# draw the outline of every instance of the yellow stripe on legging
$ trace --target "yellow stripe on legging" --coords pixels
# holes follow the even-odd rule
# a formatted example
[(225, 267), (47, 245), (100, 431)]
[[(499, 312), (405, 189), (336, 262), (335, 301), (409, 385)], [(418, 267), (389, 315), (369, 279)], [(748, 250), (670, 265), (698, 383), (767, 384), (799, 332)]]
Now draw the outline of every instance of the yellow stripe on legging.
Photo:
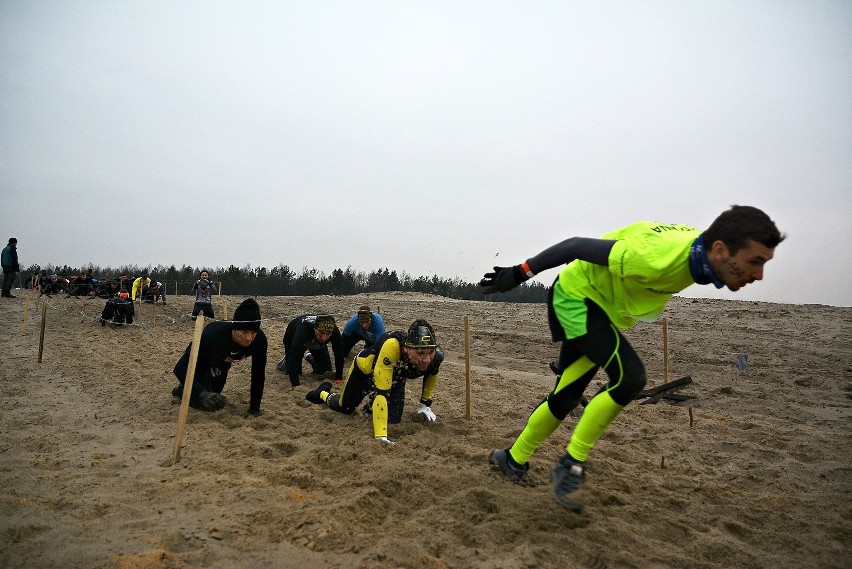
[[(545, 399), (531, 414), (524, 429), (510, 449), (510, 454), (514, 460), (520, 464), (525, 464), (538, 447), (550, 436), (562, 422), (552, 414)], [(554, 393), (558, 392), (578, 379), (595, 367), (594, 363), (586, 357), (582, 356), (563, 371)]]

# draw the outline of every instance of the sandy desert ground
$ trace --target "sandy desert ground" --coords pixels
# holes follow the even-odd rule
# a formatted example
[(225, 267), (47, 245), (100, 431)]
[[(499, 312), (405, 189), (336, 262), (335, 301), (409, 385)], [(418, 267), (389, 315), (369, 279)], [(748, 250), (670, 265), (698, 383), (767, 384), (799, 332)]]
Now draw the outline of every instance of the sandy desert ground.
[[(693, 397), (683, 402), (631, 403), (599, 442), (589, 459), (589, 475), (580, 496), (587, 508), (578, 516), (552, 500), (547, 471), (562, 453), (577, 417), (569, 417), (531, 459), (531, 486), (513, 485), (488, 468), (489, 451), (510, 444), (554, 381), (547, 363), (555, 357), (542, 305), (459, 301), (430, 295), (391, 293), (345, 297), (259, 297), (270, 348), (263, 417), (246, 419), (249, 363), (235, 365), (224, 393), (230, 404), (217, 414), (190, 410), (179, 463), (169, 467), (180, 405), (171, 395), (172, 367), (193, 334), (190, 296), (175, 297), (158, 309), (155, 327), (150, 304), (140, 306), (136, 327), (101, 327), (97, 320), (104, 301), (54, 297), (47, 300), (42, 363), (38, 362), (42, 308), (33, 301), (21, 331), (25, 302), (21, 296), (0, 302), (0, 568), (226, 568), (286, 567), (335, 568), (568, 568), (823, 569), (852, 567), (852, 308), (675, 298), (667, 309), (668, 375), (664, 368), (662, 323), (640, 324), (626, 334), (646, 360), (650, 387), (687, 375), (694, 381), (680, 392)], [(295, 391), (275, 368), (286, 323), (297, 314), (330, 311), (341, 323), (363, 302), (379, 309), (392, 329), (404, 329), (417, 316), (431, 320), (447, 356), (433, 406), (439, 422), (428, 426), (413, 417), (420, 382), (409, 382), (405, 419), (389, 431), (398, 444), (386, 448), (374, 441), (368, 415), (344, 416), (305, 401), (304, 394), (322, 379), (309, 375)], [(471, 419), (466, 419), (465, 315), (470, 319)], [(236, 306), (243, 297), (217, 297), (217, 316)], [(748, 354), (748, 369), (736, 371), (738, 354)]]

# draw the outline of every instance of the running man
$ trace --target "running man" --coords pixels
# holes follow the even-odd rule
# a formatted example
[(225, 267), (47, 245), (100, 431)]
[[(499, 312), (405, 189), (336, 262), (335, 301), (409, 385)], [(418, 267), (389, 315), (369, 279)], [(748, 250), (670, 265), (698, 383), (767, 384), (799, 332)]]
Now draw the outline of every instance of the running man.
[(603, 368), (610, 379), (604, 389), (589, 401), (571, 436), (565, 452), (550, 472), (553, 495), (564, 506), (579, 513), (583, 506), (569, 496), (579, 489), (585, 477), (587, 457), (596, 442), (622, 410), (647, 384), (644, 364), (621, 332), (631, 327), (639, 320), (652, 321), (659, 317), (672, 295), (697, 282), (735, 291), (764, 277), (764, 265), (773, 258), (775, 248), (786, 238), (764, 212), (751, 206), (734, 206), (722, 213), (704, 233), (687, 225), (638, 222), (604, 235), (601, 239), (574, 237), (556, 244), (515, 267), (494, 267), (494, 272), (486, 273), (480, 283), (485, 294), (507, 291), (543, 271), (566, 263), (551, 288), (548, 306), (548, 319), (553, 341), (561, 342), (555, 387), (531, 414), (523, 431), (509, 448), (493, 450), (489, 462), (508, 479), (519, 484), (526, 482), (530, 456), (555, 430), (576, 405), (599, 368)]

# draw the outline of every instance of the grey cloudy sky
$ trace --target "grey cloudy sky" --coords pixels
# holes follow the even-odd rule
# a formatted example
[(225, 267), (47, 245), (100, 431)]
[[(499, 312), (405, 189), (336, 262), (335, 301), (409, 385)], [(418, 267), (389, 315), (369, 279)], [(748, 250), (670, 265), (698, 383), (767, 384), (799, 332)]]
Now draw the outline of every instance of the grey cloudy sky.
[[(845, 1), (369, 1), (73, 1), (0, 0), (0, 230), (18, 238), (21, 264), (246, 266), (372, 270), (384, 267), (411, 274), (476, 280), (494, 264), (514, 264), (569, 236), (595, 236), (638, 219), (704, 226), (733, 203), (761, 206), (789, 236), (766, 269), (766, 279), (735, 294), (694, 285), (684, 295), (852, 306), (852, 198), (852, 3)], [(554, 269), (536, 278), (548, 284), (557, 275)]]

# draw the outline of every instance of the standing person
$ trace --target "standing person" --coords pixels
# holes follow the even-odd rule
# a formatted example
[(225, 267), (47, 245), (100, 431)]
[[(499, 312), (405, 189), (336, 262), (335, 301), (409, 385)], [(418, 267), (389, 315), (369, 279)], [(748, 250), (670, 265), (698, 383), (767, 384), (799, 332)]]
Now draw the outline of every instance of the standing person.
[(14, 237), (9, 238), (7, 246), (3, 248), (0, 258), (0, 264), (2, 264), (3, 274), (2, 297), (9, 298), (16, 298), (11, 293), (16, 273), (19, 271), (19, 264), (17, 250), (17, 239)]
[(439, 347), (432, 327), (426, 320), (418, 319), (407, 330), (385, 334), (369, 347), (361, 351), (352, 362), (347, 379), (339, 394), (331, 394), (332, 383), (325, 382), (307, 394), (306, 399), (316, 404), (325, 404), (334, 411), (345, 414), (352, 414), (367, 395), (374, 394), (370, 409), (373, 418), (374, 438), (385, 444), (396, 444), (387, 438), (388, 423), (395, 424), (400, 422), (404, 408), (405, 388), (406, 380), (423, 377), (418, 413), (426, 422), (435, 422), (436, 416), (431, 409), (433, 391), (439, 379), (439, 369), (444, 357), (443, 351)]
[(341, 334), (332, 315), (325, 314), (321, 315), (309, 314), (297, 317), (290, 322), (286, 328), (283, 340), (285, 355), (278, 363), (278, 369), (287, 373), (294, 388), (300, 385), (300, 378), (302, 374), (302, 359), (307, 360), (312, 367), (314, 373), (323, 373), (331, 371), (331, 363), (326, 344), (331, 344), (335, 359), (334, 366), (335, 371), (334, 376), (335, 381), (342, 381), (344, 356), (342, 350)]
[(359, 341), (363, 340), (365, 349), (370, 347), (381, 335), (385, 333), (385, 325), (381, 316), (377, 313), (372, 311), (368, 305), (363, 305), (358, 310), (346, 323), (342, 331), (342, 347), (344, 358), (348, 356), (352, 349)]
[(561, 342), (555, 387), (531, 414), (523, 431), (509, 448), (493, 450), (489, 462), (509, 480), (520, 483), (526, 481), (530, 456), (555, 430), (576, 405), (600, 367), (610, 377), (606, 387), (589, 401), (571, 436), (565, 453), (550, 471), (553, 495), (562, 505), (579, 513), (583, 506), (569, 496), (580, 488), (586, 473), (586, 460), (593, 446), (625, 406), (645, 387), (646, 379), (644, 364), (621, 332), (639, 321), (657, 320), (671, 296), (696, 282), (734, 291), (763, 278), (765, 264), (773, 258), (775, 248), (786, 238), (764, 212), (754, 207), (735, 205), (721, 214), (704, 233), (687, 225), (638, 222), (606, 234), (600, 239), (572, 237), (513, 267), (496, 267), (480, 281), (485, 293), (505, 292), (545, 270), (567, 263), (550, 289), (548, 319), (553, 341)]
[[(191, 406), (206, 411), (218, 411), (226, 405), (226, 398), (221, 394), (226, 383), (229, 370), (234, 363), (248, 357), (252, 357), (250, 390), (249, 415), (258, 416), (262, 414), (260, 406), (265, 384), (265, 374), (268, 346), (267, 338), (260, 328), (261, 322), (260, 308), (254, 298), (247, 298), (234, 310), (233, 321), (217, 321), (209, 323), (203, 330), (199, 346), (198, 356), (190, 401)], [(174, 368), (174, 373), (180, 383), (171, 391), (173, 396), (182, 397), (188, 367), (191, 348), (191, 343), (186, 349)]]
[(214, 284), (210, 280), (208, 271), (202, 270), (200, 273), (200, 277), (194, 284), (192, 290), (196, 293), (196, 298), (192, 312), (192, 320), (196, 319), (198, 314), (201, 313), (208, 318), (214, 318), (214, 312), (212, 306), (212, 295), (215, 291)]

